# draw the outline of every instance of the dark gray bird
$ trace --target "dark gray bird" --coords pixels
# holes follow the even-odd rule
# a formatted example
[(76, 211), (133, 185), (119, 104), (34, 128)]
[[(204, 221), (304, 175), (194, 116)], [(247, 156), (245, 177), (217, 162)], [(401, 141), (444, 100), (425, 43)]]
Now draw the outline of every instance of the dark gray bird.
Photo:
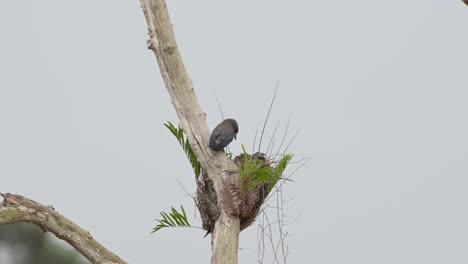
[(209, 147), (213, 150), (218, 151), (222, 149), (232, 142), (233, 139), (236, 139), (236, 136), (238, 132), (238, 126), (237, 122), (233, 119), (228, 118), (223, 121), (215, 127), (211, 134), (210, 138)]

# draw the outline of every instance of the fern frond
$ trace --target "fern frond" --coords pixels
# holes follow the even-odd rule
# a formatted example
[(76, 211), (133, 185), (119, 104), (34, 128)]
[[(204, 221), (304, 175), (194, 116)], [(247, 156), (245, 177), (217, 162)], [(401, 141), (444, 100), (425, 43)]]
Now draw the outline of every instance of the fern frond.
[(171, 207), (171, 212), (169, 213), (163, 212), (163, 211), (160, 213), (162, 218), (161, 220), (157, 220), (159, 223), (153, 229), (151, 233), (157, 232), (159, 230), (166, 227), (191, 227), (184, 209), (182, 205), (181, 207), (181, 212), (178, 212), (175, 208)]
[(185, 135), (183, 130), (180, 126), (176, 127), (170, 122), (168, 121), (164, 125), (176, 138), (186, 154), (186, 155), (190, 162), (194, 171), (197, 180), (201, 172), (201, 165), (196, 156), (188, 140)]

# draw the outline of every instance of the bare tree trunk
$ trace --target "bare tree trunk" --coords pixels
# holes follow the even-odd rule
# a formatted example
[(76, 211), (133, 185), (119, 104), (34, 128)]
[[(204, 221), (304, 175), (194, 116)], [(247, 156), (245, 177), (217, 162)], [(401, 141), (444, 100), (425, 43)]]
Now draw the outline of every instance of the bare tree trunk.
[[(210, 131), (206, 122), (206, 115), (201, 108), (177, 47), (165, 0), (140, 0), (147, 21), (149, 32), (148, 48), (155, 53), (163, 79), (181, 124), (192, 148), (201, 164), (203, 171), (212, 182), (217, 198), (217, 204), (219, 216), (215, 223), (211, 234), (212, 238), (212, 253), (211, 264), (237, 264), (240, 227), (240, 221), (239, 217), (228, 215), (223, 208), (223, 190), (228, 189), (228, 186), (236, 185), (239, 178), (237, 167), (231, 159), (227, 159), (221, 151), (212, 151), (208, 146)], [(0, 205), (0, 224), (11, 224), (21, 222), (27, 222), (32, 223), (66, 241), (91, 262), (97, 264), (122, 264), (127, 263), (97, 242), (89, 233), (58, 213), (53, 209), (21, 196), (13, 194), (1, 194), (5, 199)]]
[(202, 110), (199, 104), (191, 81), (183, 63), (175, 38), (165, 0), (140, 0), (147, 21), (149, 33), (148, 48), (154, 52), (159, 65), (160, 71), (181, 124), (195, 153), (203, 168), (213, 181), (218, 200), (218, 208), (220, 208), (220, 216), (216, 222), (212, 235), (212, 241), (213, 249), (211, 263), (216, 264), (237, 264), (238, 245), (240, 226), (239, 218), (233, 218), (227, 215), (222, 208), (222, 191), (225, 185), (236, 182), (239, 176), (237, 170), (232, 169), (237, 167), (232, 161), (225, 158), (224, 153), (211, 151), (208, 146), (210, 131), (206, 122), (206, 115)]

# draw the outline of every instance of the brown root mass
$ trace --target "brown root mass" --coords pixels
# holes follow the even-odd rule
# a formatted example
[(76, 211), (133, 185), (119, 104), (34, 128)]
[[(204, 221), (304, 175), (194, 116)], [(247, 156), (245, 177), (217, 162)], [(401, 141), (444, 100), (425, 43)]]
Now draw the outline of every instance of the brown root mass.
[(217, 203), (217, 196), (213, 186), (213, 181), (208, 176), (205, 171), (203, 171), (201, 179), (198, 180), (197, 183), (196, 204), (199, 210), (201, 216), (203, 229), (207, 231), (205, 236), (212, 232), (214, 228), (215, 223), (218, 218), (220, 214)]

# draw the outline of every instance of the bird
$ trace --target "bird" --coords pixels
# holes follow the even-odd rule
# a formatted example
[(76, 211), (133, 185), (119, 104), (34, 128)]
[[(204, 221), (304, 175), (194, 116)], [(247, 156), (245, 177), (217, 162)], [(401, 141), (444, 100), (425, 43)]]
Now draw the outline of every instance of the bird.
[(238, 132), (239, 131), (237, 122), (233, 119), (229, 118), (223, 121), (214, 128), (211, 134), (210, 139), (209, 146), (212, 150), (217, 151), (221, 150), (229, 144), (235, 139)]

